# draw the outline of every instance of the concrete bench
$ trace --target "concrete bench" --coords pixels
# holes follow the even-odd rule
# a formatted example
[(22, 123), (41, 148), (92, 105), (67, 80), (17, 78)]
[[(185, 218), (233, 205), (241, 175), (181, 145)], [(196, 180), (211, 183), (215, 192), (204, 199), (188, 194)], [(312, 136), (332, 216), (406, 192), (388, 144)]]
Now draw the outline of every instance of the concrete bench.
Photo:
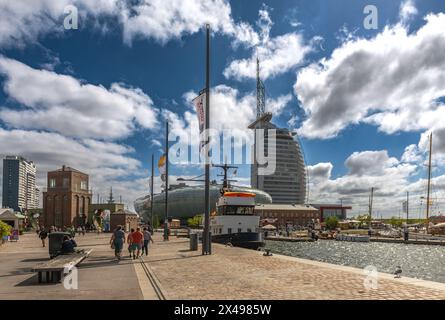
[(50, 261), (38, 264), (30, 271), (38, 273), (38, 282), (41, 283), (43, 282), (43, 273), (47, 274), (45, 279), (47, 283), (54, 282), (61, 282), (64, 275), (71, 272), (72, 268), (78, 265), (92, 253), (92, 249), (84, 249), (70, 254), (60, 255)]

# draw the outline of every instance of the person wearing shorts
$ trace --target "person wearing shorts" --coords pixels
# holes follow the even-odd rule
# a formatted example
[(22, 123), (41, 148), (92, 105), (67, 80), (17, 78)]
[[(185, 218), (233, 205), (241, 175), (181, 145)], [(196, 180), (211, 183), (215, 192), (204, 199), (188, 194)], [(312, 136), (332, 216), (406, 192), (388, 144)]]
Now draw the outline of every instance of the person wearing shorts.
[[(134, 233), (132, 235), (133, 253), (133, 259), (139, 258), (141, 251), (143, 243), (144, 237), (143, 233), (142, 233), (140, 228), (138, 227)], [(136, 250), (136, 258), (134, 253)]]
[(116, 258), (120, 261), (121, 257), (123, 246), (125, 242), (125, 234), (123, 230), (122, 231), (122, 226), (118, 225), (114, 232), (110, 241), (110, 244), (114, 247), (115, 253)]
[(135, 257), (134, 252), (135, 252), (133, 244), (133, 235), (135, 232), (136, 231), (132, 228), (127, 238), (128, 246), (128, 250), (131, 258), (135, 259)]

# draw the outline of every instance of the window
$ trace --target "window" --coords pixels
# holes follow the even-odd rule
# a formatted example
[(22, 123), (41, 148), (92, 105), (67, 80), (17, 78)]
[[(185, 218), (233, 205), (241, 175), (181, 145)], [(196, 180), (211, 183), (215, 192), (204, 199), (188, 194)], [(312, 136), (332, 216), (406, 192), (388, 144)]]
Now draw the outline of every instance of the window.
[(56, 180), (53, 178), (51, 178), (49, 182), (50, 182), (49, 185), (50, 188), (55, 188), (56, 186)]
[(232, 228), (228, 228), (228, 234), (231, 234), (232, 232)]
[(81, 190), (87, 190), (88, 189), (87, 185), (87, 181), (81, 181), (81, 187), (80, 185)]
[(65, 177), (63, 179), (63, 188), (68, 188), (69, 186), (69, 178)]
[(238, 233), (241, 233), (242, 232), (242, 228), (238, 228)]
[(249, 228), (248, 227), (247, 232), (251, 233), (249, 232), (251, 232), (253, 231)]

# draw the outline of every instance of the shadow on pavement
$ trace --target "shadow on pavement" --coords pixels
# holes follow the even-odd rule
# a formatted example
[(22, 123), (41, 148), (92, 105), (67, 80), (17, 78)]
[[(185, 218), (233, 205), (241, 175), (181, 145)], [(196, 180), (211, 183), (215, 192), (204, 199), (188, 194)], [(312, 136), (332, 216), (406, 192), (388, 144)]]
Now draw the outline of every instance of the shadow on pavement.
[(47, 258), (38, 258), (26, 259), (19, 261), (22, 262), (39, 262), (48, 261), (50, 260), (49, 257)]
[(38, 283), (38, 278), (37, 274), (34, 274), (34, 275), (30, 277), (15, 285), (15, 287), (19, 287), (36, 286), (43, 286), (56, 285), (59, 283), (48, 283), (44, 282), (42, 283)]

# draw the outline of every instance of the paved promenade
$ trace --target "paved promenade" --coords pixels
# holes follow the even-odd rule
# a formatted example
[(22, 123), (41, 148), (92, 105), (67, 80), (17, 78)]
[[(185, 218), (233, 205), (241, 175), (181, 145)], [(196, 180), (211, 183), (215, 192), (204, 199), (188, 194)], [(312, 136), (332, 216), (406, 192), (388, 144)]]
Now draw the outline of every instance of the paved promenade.
[(364, 287), (365, 276), (363, 270), (291, 257), (276, 255), (269, 257), (262, 256), (262, 252), (213, 244), (213, 254), (209, 256), (201, 256), (199, 251), (192, 252), (188, 251), (188, 239), (179, 239), (173, 236), (169, 242), (158, 242), (154, 245), (148, 257), (144, 259), (158, 279), (162, 288), (168, 299), (267, 299), (271, 300), (294, 299), (439, 299), (445, 299), (445, 284), (407, 278), (394, 279), (393, 275), (379, 274), (378, 281), (378, 288), (369, 290)]
[(76, 240), (80, 247), (93, 248), (93, 254), (84, 261), (79, 269), (79, 290), (65, 290), (62, 284), (38, 284), (36, 275), (28, 270), (37, 263), (48, 259), (47, 248), (42, 248), (36, 234), (27, 234), (16, 243), (10, 243), (0, 247), (0, 299), (157, 299), (161, 298), (174, 299), (328, 299), (445, 299), (445, 284), (407, 278), (393, 279), (392, 275), (379, 274), (378, 288), (369, 290), (364, 287), (364, 275), (363, 270), (278, 255), (264, 257), (261, 252), (213, 244), (213, 254), (209, 256), (201, 256), (200, 251), (189, 251), (189, 239), (172, 237), (169, 242), (163, 242), (161, 234), (155, 234), (155, 244), (151, 244), (149, 256), (135, 262), (127, 258), (119, 262), (114, 259), (113, 252), (108, 246), (109, 234), (88, 234), (84, 237), (77, 235)]
[(8, 243), (0, 247), (0, 299), (130, 299), (142, 299), (143, 296), (132, 260), (124, 260), (118, 263), (114, 260), (113, 253), (108, 244), (110, 234), (88, 234), (84, 237), (76, 236), (75, 240), (77, 241), (79, 248), (92, 248), (94, 252), (79, 267), (79, 277), (78, 290), (66, 290), (62, 284), (39, 284), (35, 273), (30, 272), (31, 268), (38, 263), (49, 260), (48, 248), (42, 248), (41, 243), (35, 233), (34, 233), (21, 236), (19, 241)]

